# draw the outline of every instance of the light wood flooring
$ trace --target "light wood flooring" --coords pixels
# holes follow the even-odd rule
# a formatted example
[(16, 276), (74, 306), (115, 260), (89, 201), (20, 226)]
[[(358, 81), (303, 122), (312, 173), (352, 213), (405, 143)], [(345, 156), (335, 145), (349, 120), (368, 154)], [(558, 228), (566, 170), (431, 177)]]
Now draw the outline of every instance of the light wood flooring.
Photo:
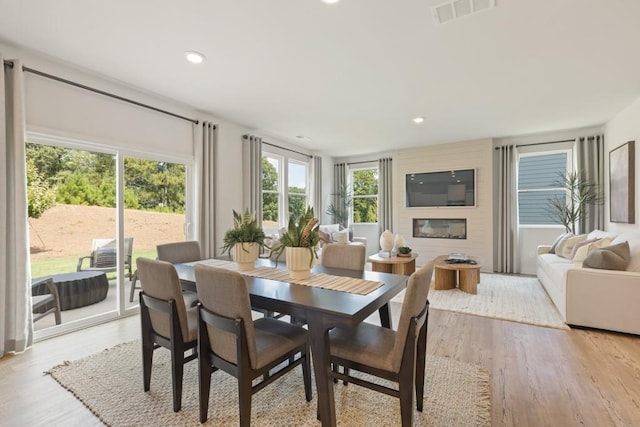
[[(592, 330), (575, 329), (564, 331), (432, 309), (429, 318), (428, 353), (481, 365), (491, 372), (492, 426), (640, 426), (640, 337)], [(76, 399), (43, 372), (67, 360), (73, 360), (139, 337), (139, 317), (135, 316), (37, 343), (23, 355), (0, 358), (0, 426), (88, 426), (101, 425), (100, 421)]]

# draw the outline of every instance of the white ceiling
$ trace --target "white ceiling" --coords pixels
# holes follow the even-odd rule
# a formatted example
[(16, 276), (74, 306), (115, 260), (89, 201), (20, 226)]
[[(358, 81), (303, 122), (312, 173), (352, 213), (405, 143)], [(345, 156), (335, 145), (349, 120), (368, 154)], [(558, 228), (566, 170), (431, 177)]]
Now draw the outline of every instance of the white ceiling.
[[(251, 128), (254, 132), (287, 141), (328, 155), (343, 156), (386, 151), (398, 148), (492, 137), (512, 136), (604, 124), (640, 96), (640, 0), (497, 0), (495, 9), (436, 26), (430, 8), (440, 0), (345, 0), (330, 6), (318, 0), (0, 0), (0, 40), (32, 49), (184, 103)], [(197, 67), (186, 62), (182, 54), (188, 49), (205, 53), (207, 61)], [(410, 119), (416, 115), (427, 118), (422, 125), (415, 125)], [(309, 142), (296, 141), (297, 134), (312, 138)]]

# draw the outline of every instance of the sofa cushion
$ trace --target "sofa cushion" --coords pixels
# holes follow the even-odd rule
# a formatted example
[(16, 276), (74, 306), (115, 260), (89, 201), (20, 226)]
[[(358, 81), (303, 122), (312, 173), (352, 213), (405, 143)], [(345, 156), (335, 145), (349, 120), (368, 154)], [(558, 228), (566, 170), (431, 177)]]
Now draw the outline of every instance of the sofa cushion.
[(587, 235), (583, 234), (582, 235), (572, 236), (564, 239), (557, 245), (556, 250), (557, 255), (567, 259), (570, 259), (573, 248), (575, 245), (585, 240)]
[(555, 240), (552, 244), (550, 249), (549, 252), (551, 254), (555, 254), (556, 252), (557, 247), (560, 242), (569, 237), (573, 236), (573, 233), (569, 232), (565, 232), (567, 233), (560, 234)]
[(625, 270), (629, 264), (630, 256), (629, 243), (625, 240), (624, 242), (601, 248), (594, 249), (585, 259), (582, 267), (611, 270)]
[(596, 238), (600, 239), (607, 238), (614, 239), (617, 235), (617, 233), (604, 231), (600, 230), (593, 230), (587, 235), (587, 239), (591, 239)]
[(579, 242), (574, 245), (571, 252), (570, 256), (568, 258), (573, 260), (578, 250), (582, 247), (586, 246), (590, 244), (598, 241), (602, 239), (593, 238), (595, 239), (586, 239)]

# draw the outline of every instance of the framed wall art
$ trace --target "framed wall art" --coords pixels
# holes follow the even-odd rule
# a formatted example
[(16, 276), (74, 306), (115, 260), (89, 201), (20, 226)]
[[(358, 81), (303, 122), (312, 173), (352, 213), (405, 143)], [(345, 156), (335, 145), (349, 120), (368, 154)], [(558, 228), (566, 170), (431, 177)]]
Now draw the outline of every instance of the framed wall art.
[(610, 222), (623, 223), (635, 224), (635, 141), (630, 141), (610, 151), (609, 156), (610, 210)]

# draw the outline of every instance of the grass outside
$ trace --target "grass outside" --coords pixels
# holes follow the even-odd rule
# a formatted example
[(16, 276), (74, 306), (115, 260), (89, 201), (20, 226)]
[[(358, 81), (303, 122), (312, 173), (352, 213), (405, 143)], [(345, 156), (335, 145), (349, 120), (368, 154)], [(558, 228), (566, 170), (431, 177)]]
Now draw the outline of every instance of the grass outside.
[[(56, 274), (74, 272), (77, 270), (78, 256), (70, 256), (66, 257), (31, 260), (31, 276), (34, 278)], [(146, 250), (133, 251), (132, 262), (133, 262), (132, 271), (136, 272), (136, 259), (139, 257), (146, 257), (155, 259), (157, 255), (155, 248)], [(106, 276), (110, 278), (115, 278), (115, 273), (110, 273)], [(85, 260), (83, 265), (88, 266), (88, 260)]]

